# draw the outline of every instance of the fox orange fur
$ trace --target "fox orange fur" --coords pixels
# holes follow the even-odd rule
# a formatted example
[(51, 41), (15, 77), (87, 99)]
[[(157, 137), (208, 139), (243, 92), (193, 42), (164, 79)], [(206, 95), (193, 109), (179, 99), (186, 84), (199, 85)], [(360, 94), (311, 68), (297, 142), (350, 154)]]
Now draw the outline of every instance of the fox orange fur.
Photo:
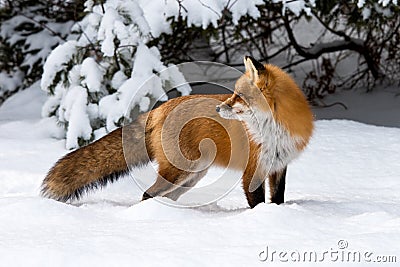
[(76, 150), (61, 158), (49, 172), (42, 185), (42, 195), (62, 201), (79, 198), (83, 192), (114, 181), (123, 174), (129, 172), (129, 168), (146, 164), (151, 161), (157, 161), (159, 165), (157, 181), (143, 194), (143, 200), (157, 196), (164, 196), (175, 200), (191, 188), (206, 174), (209, 167), (215, 165), (243, 171), (243, 186), (250, 208), (265, 201), (264, 180), (269, 179), (270, 202), (279, 204), (284, 202), (285, 181), (287, 166), (307, 145), (313, 130), (313, 117), (306, 99), (291, 77), (278, 67), (268, 64), (264, 65), (250, 57), (245, 57), (246, 73), (236, 81), (234, 95), (196, 95), (180, 97), (170, 100), (154, 110), (141, 115), (132, 123), (122, 128), (117, 129), (94, 143)]

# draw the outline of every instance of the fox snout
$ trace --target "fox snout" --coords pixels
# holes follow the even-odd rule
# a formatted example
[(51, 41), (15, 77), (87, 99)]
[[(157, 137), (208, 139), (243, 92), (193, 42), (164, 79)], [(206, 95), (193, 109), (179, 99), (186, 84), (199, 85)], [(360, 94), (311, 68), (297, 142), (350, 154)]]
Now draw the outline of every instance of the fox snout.
[(219, 105), (216, 106), (216, 111), (222, 118), (229, 119), (239, 119), (237, 116), (237, 112), (234, 112), (234, 110), (232, 106), (225, 102), (224, 102)]
[(232, 106), (228, 104), (225, 102), (221, 103), (221, 104), (216, 106), (216, 111), (217, 113), (226, 112), (232, 112)]
[(216, 106), (216, 112), (218, 112), (218, 113), (222, 110), (230, 110), (233, 108), (229, 105), (224, 103), (221, 104)]

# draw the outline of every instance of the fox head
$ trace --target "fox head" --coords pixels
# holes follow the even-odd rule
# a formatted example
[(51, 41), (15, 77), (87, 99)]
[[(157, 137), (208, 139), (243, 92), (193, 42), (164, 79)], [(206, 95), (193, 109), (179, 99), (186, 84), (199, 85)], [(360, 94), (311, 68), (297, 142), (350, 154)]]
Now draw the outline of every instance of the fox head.
[(235, 85), (235, 89), (233, 95), (216, 107), (216, 110), (220, 116), (226, 119), (235, 119), (245, 121), (249, 121), (254, 116), (256, 112), (259, 113), (270, 114), (273, 110), (274, 103), (273, 96), (274, 92), (273, 91), (275, 80), (274, 73), (280, 68), (270, 65), (264, 65), (253, 58), (249, 56), (245, 56), (244, 59), (246, 70), (245, 74), (238, 79)]

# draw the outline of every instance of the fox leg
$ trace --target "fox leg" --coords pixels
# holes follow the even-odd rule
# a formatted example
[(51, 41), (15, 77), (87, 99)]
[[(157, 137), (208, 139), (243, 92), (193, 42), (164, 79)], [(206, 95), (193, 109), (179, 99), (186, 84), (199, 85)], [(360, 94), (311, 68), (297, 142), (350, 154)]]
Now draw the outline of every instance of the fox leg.
[(146, 191), (143, 195), (142, 200), (146, 200), (146, 199), (158, 196), (163, 196), (168, 193), (174, 190), (177, 186), (176, 184), (181, 180), (186, 180), (186, 177), (188, 177), (189, 173), (182, 170), (180, 170), (169, 164), (165, 166), (159, 165), (158, 176), (155, 183), (148, 189)]
[(191, 189), (207, 172), (207, 169), (199, 172), (190, 172), (181, 170), (177, 168), (170, 164), (166, 164), (165, 166), (160, 165), (159, 167), (158, 176), (155, 183), (143, 194), (142, 200), (158, 196), (165, 196), (170, 198), (174, 200), (178, 200), (179, 196)]
[(172, 183), (168, 181), (163, 177), (158, 176), (155, 183), (148, 189), (144, 192), (142, 197), (142, 201), (144, 200), (165, 194), (165, 192), (168, 192), (172, 190), (173, 186), (173, 184)]
[[(265, 195), (264, 182), (262, 182), (260, 186), (255, 189), (254, 191), (250, 192), (250, 190), (248, 188), (249, 185), (245, 181), (247, 181), (247, 179), (245, 179), (243, 184), (243, 187), (245, 190), (246, 197), (250, 208), (253, 208), (260, 203), (266, 202), (265, 201)], [(247, 191), (246, 189), (247, 187)]]
[(172, 191), (164, 195), (164, 196), (169, 198), (175, 201), (183, 194), (185, 193), (194, 187), (206, 174), (208, 170), (208, 169), (197, 172), (189, 174), (187, 179), (186, 180), (183, 184)]
[(271, 203), (272, 203), (280, 204), (284, 202), (284, 200), (285, 184), (287, 167), (285, 167), (282, 171), (274, 173), (270, 175), (269, 176), (269, 181), (270, 191)]
[(255, 171), (256, 167), (256, 163), (251, 160), (250, 161), (247, 166), (242, 178), (243, 184), (243, 188), (245, 192), (248, 203), (251, 208), (253, 208), (260, 203), (265, 202), (265, 180), (259, 180), (264, 178), (261, 171)]

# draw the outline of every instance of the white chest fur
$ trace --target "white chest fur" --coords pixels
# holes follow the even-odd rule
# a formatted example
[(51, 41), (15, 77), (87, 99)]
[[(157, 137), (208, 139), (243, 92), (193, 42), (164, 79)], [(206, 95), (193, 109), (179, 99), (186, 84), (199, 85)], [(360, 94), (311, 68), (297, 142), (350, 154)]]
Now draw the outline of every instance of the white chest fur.
[(300, 152), (297, 148), (296, 144), (301, 141), (301, 137), (292, 137), (286, 128), (275, 121), (271, 113), (267, 113), (258, 111), (254, 111), (252, 116), (246, 120), (242, 120), (246, 123), (249, 132), (254, 142), (261, 145), (261, 150), (259, 156), (259, 163), (261, 168), (268, 173), (273, 173), (282, 170), (292, 160), (298, 156)]

